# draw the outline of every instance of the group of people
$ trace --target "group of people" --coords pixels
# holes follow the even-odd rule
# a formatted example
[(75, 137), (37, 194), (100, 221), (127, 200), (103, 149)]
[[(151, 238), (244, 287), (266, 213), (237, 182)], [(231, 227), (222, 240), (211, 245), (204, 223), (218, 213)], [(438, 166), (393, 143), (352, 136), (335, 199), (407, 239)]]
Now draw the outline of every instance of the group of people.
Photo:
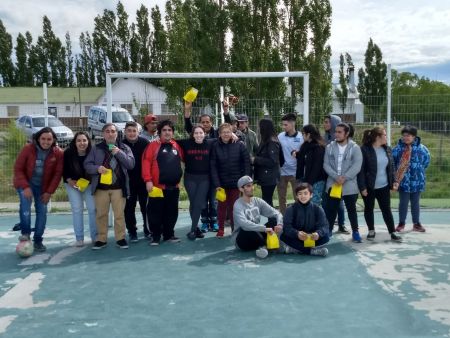
[[(420, 193), (425, 189), (425, 172), (430, 160), (430, 154), (417, 135), (417, 129), (410, 126), (402, 128), (402, 137), (392, 151), (386, 144), (386, 132), (381, 126), (364, 131), (361, 148), (353, 139), (353, 127), (332, 114), (324, 119), (325, 136), (321, 136), (316, 126), (309, 124), (297, 131), (295, 114), (289, 113), (282, 117), (282, 132), (277, 134), (272, 119), (264, 118), (259, 121), (259, 136), (248, 127), (248, 116), (230, 114), (227, 103), (223, 103), (225, 122), (215, 130), (212, 115), (200, 114), (198, 125), (192, 122), (192, 103), (184, 102), (184, 126), (190, 137), (186, 139), (174, 139), (175, 125), (171, 120), (158, 121), (156, 116), (149, 114), (144, 118), (144, 131), (139, 135), (137, 123), (131, 121), (126, 124), (122, 140), (115, 125), (107, 122), (102, 130), (103, 140), (94, 146), (85, 131), (78, 132), (64, 153), (57, 145), (56, 135), (50, 127), (43, 128), (34, 135), (33, 142), (25, 145), (16, 160), (14, 171), (14, 185), (20, 198), (20, 241), (31, 240), (31, 203), (34, 198), (36, 217), (33, 240), (35, 251), (46, 251), (43, 241), (48, 202), (57, 188), (62, 177), (72, 209), (76, 246), (84, 246), (84, 231), (83, 212), (85, 203), (89, 217), (89, 232), (94, 251), (104, 248), (108, 241), (108, 216), (111, 208), (114, 216), (114, 233), (116, 244), (121, 249), (128, 249), (128, 242), (138, 242), (137, 222), (135, 212), (138, 201), (143, 221), (143, 233), (153, 247), (164, 241), (175, 243), (180, 241), (174, 231), (178, 216), (180, 189), (180, 181), (184, 176), (184, 187), (188, 194), (191, 225), (187, 237), (191, 240), (202, 238), (207, 231), (216, 232), (217, 239), (225, 237), (225, 225), (229, 224), (236, 247), (244, 251), (255, 250), (258, 257), (266, 257), (269, 251), (266, 247), (267, 235), (278, 234), (281, 252), (326, 256), (328, 251), (325, 245), (333, 234), (334, 225), (337, 217), (339, 233), (351, 234), (345, 226), (345, 207), (350, 224), (353, 242), (361, 242), (356, 207), (357, 198), (360, 193), (364, 202), (364, 215), (368, 230), (367, 240), (374, 240), (376, 235), (374, 225), (374, 203), (376, 199), (392, 240), (401, 241), (397, 233), (404, 230), (409, 201), (413, 220), (413, 231), (424, 232), (425, 228), (420, 224)], [(399, 224), (395, 227), (391, 209), (390, 190), (399, 190)], [(287, 192), (290, 183), (295, 202), (287, 207)], [(273, 197), (276, 187), (278, 191), (279, 211), (273, 207)], [(261, 187), (262, 198), (254, 197), (254, 183)], [(261, 224), (261, 216), (267, 217), (267, 223)]]

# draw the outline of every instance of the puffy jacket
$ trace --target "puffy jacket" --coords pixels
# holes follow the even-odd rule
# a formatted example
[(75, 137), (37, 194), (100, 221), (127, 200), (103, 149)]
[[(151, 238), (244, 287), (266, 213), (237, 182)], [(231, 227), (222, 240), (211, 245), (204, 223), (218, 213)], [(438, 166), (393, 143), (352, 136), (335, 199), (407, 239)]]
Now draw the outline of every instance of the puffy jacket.
[(323, 168), (324, 156), (325, 151), (325, 147), (320, 145), (315, 141), (310, 142), (304, 142), (300, 148), (299, 152), (296, 153), (297, 163), (296, 178), (301, 181), (309, 183), (311, 186), (317, 182), (326, 180), (327, 176)]
[[(426, 178), (425, 171), (429, 165), (430, 161), (430, 154), (428, 148), (421, 143), (420, 137), (416, 137), (412, 145), (410, 164), (408, 170), (406, 171), (402, 180), (399, 184), (399, 191), (408, 192), (422, 192), (425, 188)], [(397, 145), (392, 149), (392, 154), (394, 162), (394, 168), (395, 172), (398, 170), (402, 155), (406, 148), (406, 144), (400, 139)]]
[[(35, 166), (37, 154), (37, 143), (31, 143), (25, 145), (20, 152), (16, 160), (14, 167), (14, 173), (13, 184), (16, 189), (20, 188), (24, 189), (30, 187), (30, 183)], [(45, 160), (42, 181), (42, 193), (46, 193), (53, 194), (56, 190), (62, 177), (63, 169), (63, 151), (57, 146), (52, 146)]]
[(279, 141), (275, 137), (275, 140), (270, 140), (265, 143), (261, 143), (258, 148), (255, 155), (253, 164), (254, 166), (254, 178), (257, 183), (262, 186), (272, 185), (276, 185), (279, 181), (280, 177), (280, 163), (279, 163), (281, 148)]
[[(374, 189), (377, 175), (377, 158), (375, 150), (372, 145), (361, 145), (361, 150), (363, 157), (363, 162), (361, 170), (357, 178), (360, 191), (367, 189)], [(382, 146), (385, 149), (388, 160), (388, 165), (386, 171), (389, 187), (392, 189), (394, 182), (394, 170), (392, 154), (390, 147), (386, 146)]]
[(241, 141), (233, 143), (234, 142), (225, 143), (220, 139), (213, 145), (211, 153), (211, 176), (214, 187), (231, 188), (237, 188), (237, 182), (239, 178), (245, 175), (250, 175), (251, 173), (250, 157), (245, 145)]

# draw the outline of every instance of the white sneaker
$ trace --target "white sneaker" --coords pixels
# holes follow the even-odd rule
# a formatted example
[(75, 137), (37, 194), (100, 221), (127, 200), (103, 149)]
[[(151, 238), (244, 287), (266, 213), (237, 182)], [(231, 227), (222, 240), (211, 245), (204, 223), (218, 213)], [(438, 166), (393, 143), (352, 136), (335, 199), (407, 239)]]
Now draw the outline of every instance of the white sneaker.
[(264, 247), (262, 247), (258, 249), (255, 252), (257, 257), (263, 259), (267, 257), (268, 255), (268, 250)]
[(82, 240), (77, 240), (75, 243), (75, 247), (83, 247), (84, 245), (84, 241)]
[(328, 254), (328, 249), (324, 247), (319, 247), (315, 248), (311, 248), (311, 250), (310, 254), (314, 256), (319, 256), (326, 257)]

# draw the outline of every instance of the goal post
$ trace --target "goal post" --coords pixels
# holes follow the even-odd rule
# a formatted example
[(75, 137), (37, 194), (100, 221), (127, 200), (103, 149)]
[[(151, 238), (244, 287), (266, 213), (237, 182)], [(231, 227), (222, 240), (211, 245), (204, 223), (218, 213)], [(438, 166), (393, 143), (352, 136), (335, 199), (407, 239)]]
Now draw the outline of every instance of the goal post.
[(287, 71), (285, 72), (208, 72), (186, 73), (152, 73), (112, 72), (106, 73), (106, 86), (107, 112), (107, 122), (112, 122), (112, 108), (113, 104), (112, 85), (112, 79), (124, 78), (171, 79), (237, 79), (276, 78), (303, 78), (303, 124), (305, 125), (309, 123), (309, 72), (305, 71)]

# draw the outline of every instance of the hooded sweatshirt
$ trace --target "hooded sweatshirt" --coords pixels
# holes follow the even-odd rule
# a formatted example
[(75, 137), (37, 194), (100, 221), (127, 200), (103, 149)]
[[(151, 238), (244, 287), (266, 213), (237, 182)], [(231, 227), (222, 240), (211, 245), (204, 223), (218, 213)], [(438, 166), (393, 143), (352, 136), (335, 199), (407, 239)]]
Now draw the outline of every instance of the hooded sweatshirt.
[(329, 131), (325, 131), (324, 138), (327, 144), (335, 140), (335, 129), (338, 124), (342, 122), (341, 118), (338, 116), (334, 115), (330, 115), (329, 117), (330, 119), (331, 127)]

